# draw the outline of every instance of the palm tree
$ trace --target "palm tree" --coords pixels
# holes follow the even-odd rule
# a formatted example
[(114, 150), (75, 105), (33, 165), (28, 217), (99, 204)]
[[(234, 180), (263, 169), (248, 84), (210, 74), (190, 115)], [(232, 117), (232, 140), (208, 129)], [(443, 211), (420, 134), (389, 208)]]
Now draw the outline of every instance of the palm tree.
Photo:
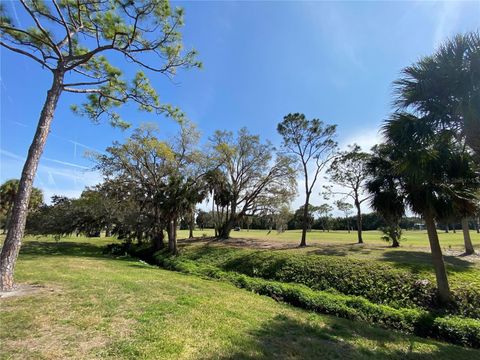
[(438, 131), (429, 121), (411, 114), (397, 112), (384, 124), (383, 133), (386, 139), (394, 175), (398, 178), (398, 185), (406, 204), (415, 212), (422, 215), (426, 225), (438, 287), (440, 299), (444, 302), (451, 301), (449, 285), (435, 223), (436, 219), (446, 218), (459, 206), (469, 213), (474, 211), (474, 193), (478, 188), (478, 179), (465, 152), (459, 151), (459, 146), (450, 130)]
[(396, 176), (393, 162), (389, 157), (392, 151), (387, 144), (376, 145), (373, 149), (373, 154), (367, 164), (367, 170), (371, 178), (367, 181), (366, 188), (371, 195), (370, 202), (371, 207), (383, 217), (387, 225), (384, 231), (390, 240), (392, 240), (392, 247), (400, 247), (399, 241), (401, 234), (400, 221), (405, 213), (405, 209), (404, 198), (400, 190), (400, 184), (398, 176)]
[(468, 146), (475, 152), (477, 162), (480, 162), (480, 35), (478, 31), (465, 34), (461, 34), (446, 42), (431, 56), (422, 59), (411, 66), (405, 68), (400, 79), (394, 83), (398, 97), (395, 103), (401, 110), (409, 108), (424, 115), (424, 119), (430, 122), (438, 128), (449, 128), (455, 130), (457, 138), (465, 138)]

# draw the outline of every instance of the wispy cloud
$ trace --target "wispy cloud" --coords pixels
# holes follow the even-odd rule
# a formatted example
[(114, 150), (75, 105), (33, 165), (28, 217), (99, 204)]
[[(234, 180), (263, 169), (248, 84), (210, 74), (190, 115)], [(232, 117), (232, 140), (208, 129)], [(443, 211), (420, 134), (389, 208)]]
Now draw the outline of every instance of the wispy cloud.
[[(88, 145), (60, 136), (54, 133), (52, 133), (49, 135), (53, 138), (59, 139), (63, 141), (65, 141), (73, 145), (74, 145), (74, 157), (76, 157), (77, 153), (77, 147), (81, 147), (87, 150), (91, 150), (98, 153), (103, 153), (103, 151), (101, 151)], [(32, 128), (34, 127), (18, 121), (12, 120), (8, 121), (16, 125), (26, 128)]]
[(435, 48), (439, 45), (453, 33), (457, 25), (460, 20), (460, 14), (462, 3), (461, 1), (444, 1), (439, 3), (436, 3), (438, 11), (437, 12), (437, 18), (438, 18), (434, 33), (434, 37), (433, 41)]
[(353, 27), (353, 22), (346, 18), (340, 12), (338, 8), (329, 3), (303, 2), (306, 16), (312, 20), (320, 29), (319, 35), (324, 35), (329, 42), (339, 58), (348, 60), (354, 66), (359, 70), (363, 72), (367, 70), (358, 53), (360, 49), (360, 45), (356, 36), (356, 31)]
[[(41, 159), (49, 162), (53, 162), (59, 164), (70, 167), (78, 168), (80, 169), (87, 170), (91, 168), (85, 166), (73, 163), (60, 160), (47, 157), (42, 157)], [(0, 154), (22, 162), (26, 160), (26, 158), (25, 157), (11, 152), (7, 150), (1, 149), (0, 150)], [(46, 166), (44, 165), (40, 165), (44, 167)]]
[[(72, 197), (78, 197), (86, 186), (92, 186), (101, 182), (102, 178), (101, 174), (97, 171), (90, 171), (88, 167), (55, 159), (43, 157), (38, 169), (35, 180), (36, 184), (44, 193), (44, 200), (48, 203), (52, 195), (60, 195)], [(0, 154), (2, 166), (1, 180), (3, 181), (9, 178), (18, 177), (25, 159), (25, 157), (0, 148)], [(43, 162), (52, 163), (47, 165)]]
[(88, 167), (76, 164), (69, 162), (59, 160), (46, 157), (41, 158), (44, 160), (45, 160), (59, 164), (72, 167), (78, 168), (86, 170), (91, 169)]
[(17, 25), (20, 25), (18, 26), (22, 27), (22, 24), (19, 18), (18, 14), (16, 10), (16, 5), (17, 1), (9, 1), (10, 4), (12, 9), (12, 12), (16, 21)]

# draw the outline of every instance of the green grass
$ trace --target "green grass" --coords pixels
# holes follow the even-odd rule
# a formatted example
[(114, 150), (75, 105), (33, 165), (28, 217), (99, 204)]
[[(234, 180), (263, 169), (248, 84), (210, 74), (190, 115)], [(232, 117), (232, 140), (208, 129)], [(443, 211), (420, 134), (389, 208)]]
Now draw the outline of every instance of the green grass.
[(134, 260), (103, 257), (99, 247), (113, 240), (106, 239), (67, 238), (56, 244), (51, 238), (27, 239), (24, 245), (17, 267), (17, 282), (43, 285), (45, 290), (35, 295), (0, 300), (0, 359), (102, 358), (131, 359), (292, 359), (296, 358), (349, 359), (472, 359), (480, 357), (479, 351), (427, 340), (367, 326), (362, 323), (309, 313), (236, 288), (231, 285), (158, 269)]
[[(282, 243), (283, 244), (299, 244), (301, 236), (301, 230), (289, 230), (282, 233), (278, 233), (273, 229), (269, 235), (267, 230), (248, 230), (243, 229), (240, 231), (232, 231), (230, 235), (234, 238), (256, 239)], [(313, 230), (307, 233), (307, 244), (313, 246), (328, 244), (337, 244), (341, 245), (350, 244), (355, 244), (357, 241), (357, 235), (356, 231), (349, 232), (345, 231), (336, 231), (324, 232), (320, 230)], [(426, 231), (404, 231), (401, 243), (401, 247), (406, 249), (415, 248), (428, 248), (429, 245)], [(440, 230), (438, 232), (442, 248), (447, 251), (450, 248), (454, 250), (462, 250), (463, 244), (463, 236), (460, 229), (454, 234), (451, 230), (448, 234)], [(367, 245), (381, 246), (384, 247), (389, 244), (382, 240), (380, 231), (364, 231), (363, 236), (364, 240)], [(480, 247), (480, 234), (472, 230), (470, 233), (474, 246)], [(208, 236), (213, 236), (213, 229), (194, 230), (194, 236), (198, 237), (205, 233)], [(188, 238), (188, 230), (179, 230), (178, 234), (179, 238)]]

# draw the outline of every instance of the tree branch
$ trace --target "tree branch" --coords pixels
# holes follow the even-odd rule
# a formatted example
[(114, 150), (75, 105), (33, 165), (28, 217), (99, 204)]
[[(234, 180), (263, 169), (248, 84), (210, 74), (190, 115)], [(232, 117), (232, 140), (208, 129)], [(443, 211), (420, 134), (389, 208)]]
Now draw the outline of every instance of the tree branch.
[(0, 41), (0, 45), (5, 47), (10, 50), (29, 57), (39, 63), (43, 66), (47, 68), (53, 72), (55, 70), (49, 66), (45, 61), (43, 61), (35, 56), (25, 51), (11, 46), (7, 44), (2, 41)]
[(60, 51), (53, 40), (51, 38), (47, 31), (45, 30), (37, 18), (34, 13), (28, 6), (25, 2), (24, 0), (20, 0), (22, 4), (26, 10), (30, 15), (40, 30), (46, 37), (50, 43), (52, 48), (58, 56), (62, 59), (63, 59), (63, 57)]

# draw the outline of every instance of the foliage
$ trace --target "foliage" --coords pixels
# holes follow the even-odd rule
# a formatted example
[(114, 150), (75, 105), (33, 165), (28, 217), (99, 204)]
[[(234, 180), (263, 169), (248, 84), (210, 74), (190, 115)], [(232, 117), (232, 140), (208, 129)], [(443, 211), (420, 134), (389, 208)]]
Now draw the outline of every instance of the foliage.
[(401, 231), (400, 222), (405, 213), (404, 195), (399, 190), (401, 187), (400, 180), (395, 174), (395, 165), (391, 160), (389, 156), (391, 150), (386, 144), (378, 145), (373, 148), (373, 154), (367, 164), (367, 170), (370, 174), (370, 178), (366, 185), (367, 189), (371, 195), (370, 203), (371, 207), (381, 215), (387, 224), (381, 228), (385, 235), (385, 240), (392, 241), (394, 247), (398, 247), (401, 235)]
[(432, 56), (424, 57), (414, 64), (404, 69), (401, 78), (394, 83), (397, 95), (396, 102), (397, 107), (402, 110), (411, 109), (431, 126), (435, 126), (437, 130), (450, 129), (456, 133), (455, 138), (464, 138), (468, 146), (476, 153), (478, 162), (480, 158), (480, 142), (478, 134), (480, 133), (480, 35), (477, 31), (464, 34), (460, 34), (443, 43)]
[(327, 172), (330, 182), (342, 187), (342, 189), (337, 191), (333, 190), (331, 186), (327, 187), (330, 195), (340, 195), (343, 199), (350, 198), (353, 202), (357, 211), (357, 216), (356, 220), (357, 224), (358, 240), (359, 244), (363, 242), (362, 233), (362, 221), (361, 204), (369, 199), (365, 191), (365, 185), (369, 175), (367, 168), (367, 164), (370, 158), (370, 154), (363, 152), (358, 144), (354, 144), (349, 146), (348, 150), (339, 153), (332, 162)]
[(182, 216), (189, 214), (197, 203), (201, 202), (206, 194), (205, 186), (202, 181), (203, 171), (199, 166), (202, 161), (201, 155), (196, 148), (198, 136), (194, 126), (184, 121), (180, 126), (179, 135), (169, 141), (160, 141), (155, 135), (157, 130), (151, 126), (144, 126), (134, 131), (131, 137), (123, 144), (116, 143), (107, 149), (107, 155), (97, 155), (96, 159), (98, 164), (97, 168), (104, 174), (106, 182), (109, 186), (109, 196), (132, 206), (125, 209), (129, 213), (133, 208), (135, 217), (130, 225), (117, 221), (124, 233), (136, 238), (141, 242), (143, 235), (153, 243), (157, 249), (163, 248), (163, 231), (167, 230), (170, 251), (176, 252), (176, 237), (177, 225)]
[[(75, 105), (71, 108), (76, 112), (98, 122), (105, 115), (113, 125), (123, 127), (128, 126), (116, 109), (122, 104), (128, 102), (135, 102), (141, 110), (162, 113), (178, 118), (183, 117), (179, 109), (160, 103), (158, 95), (151, 85), (147, 76), (142, 70), (173, 76), (178, 68), (199, 67), (200, 63), (195, 60), (196, 52), (183, 50), (180, 28), (183, 24), (183, 9), (173, 9), (167, 0), (119, 1), (74, 1), (64, 0), (51, 2), (37, 1), (22, 1), (22, 8), (35, 26), (25, 27), (17, 21), (15, 14), (9, 15), (3, 5), (0, 9), (0, 27), (2, 38), (1, 45), (9, 50), (28, 57), (63, 79), (62, 90), (68, 92), (86, 94), (86, 102), (79, 106)], [(138, 71), (130, 81), (123, 79), (121, 69), (114, 66), (108, 59), (120, 55), (137, 67)]]
[[(332, 125), (326, 124), (318, 119), (308, 120), (303, 113), (287, 114), (277, 126), (277, 131), (282, 137), (282, 148), (284, 152), (293, 155), (300, 167), (304, 177), (305, 197), (303, 220), (302, 236), (300, 246), (306, 246), (306, 234), (308, 227), (310, 197), (319, 175), (332, 158), (336, 149), (337, 145), (334, 139), (336, 130), (336, 125)], [(311, 171), (310, 167), (314, 168), (312, 177), (308, 178)]]
[[(0, 187), (0, 227), (5, 231), (8, 225), (13, 205), (17, 191), (19, 183), (19, 179), (11, 179), (4, 182)], [(39, 189), (34, 187), (32, 191), (28, 206), (29, 212), (35, 211), (39, 209), (43, 203), (43, 192)]]
[(217, 208), (215, 218), (218, 228), (218, 235), (222, 238), (228, 238), (233, 227), (237, 225), (245, 216), (249, 216), (259, 213), (272, 213), (291, 200), (296, 190), (295, 172), (291, 165), (291, 158), (279, 154), (273, 159), (273, 146), (268, 142), (261, 142), (259, 135), (251, 135), (246, 128), (241, 128), (235, 137), (232, 132), (218, 131), (211, 137), (212, 158), (216, 159), (218, 166), (209, 176), (209, 182), (214, 194), (214, 201)]

